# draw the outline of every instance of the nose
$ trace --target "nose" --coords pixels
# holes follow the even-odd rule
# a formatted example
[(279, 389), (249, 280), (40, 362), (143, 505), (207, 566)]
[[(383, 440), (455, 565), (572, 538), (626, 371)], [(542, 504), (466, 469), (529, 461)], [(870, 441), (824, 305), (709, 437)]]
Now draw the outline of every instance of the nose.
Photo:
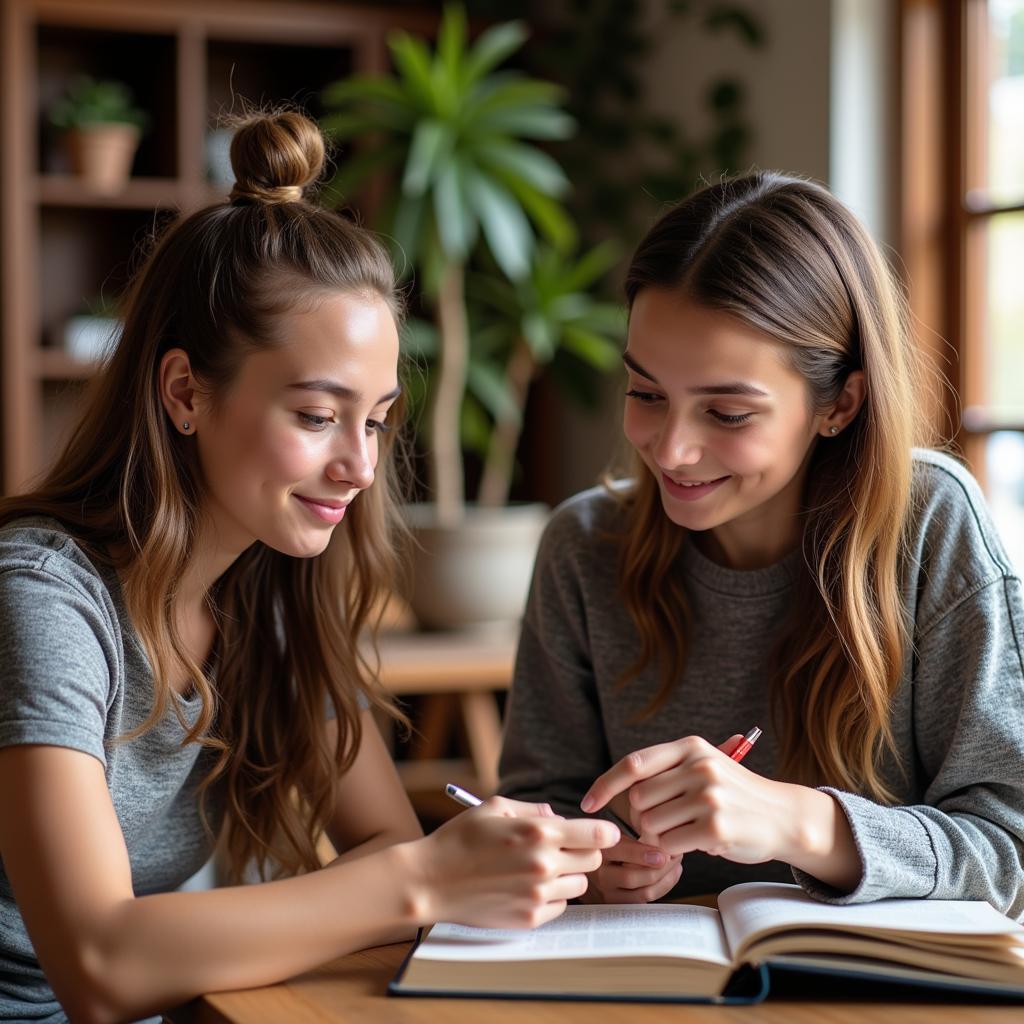
[(358, 489), (367, 489), (374, 481), (374, 473), (377, 435), (367, 436), (365, 431), (359, 430), (339, 438), (337, 448), (326, 468), (327, 477), (334, 482), (346, 484)]
[(653, 455), (659, 466), (669, 471), (679, 467), (698, 464), (702, 456), (702, 446), (698, 432), (688, 425), (683, 415), (668, 415), (663, 422), (661, 430), (653, 448)]

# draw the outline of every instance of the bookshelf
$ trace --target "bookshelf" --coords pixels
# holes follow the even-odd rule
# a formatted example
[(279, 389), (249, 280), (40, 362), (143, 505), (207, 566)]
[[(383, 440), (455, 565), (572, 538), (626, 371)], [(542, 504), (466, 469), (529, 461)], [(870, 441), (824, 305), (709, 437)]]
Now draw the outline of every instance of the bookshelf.
[[(2, 0), (0, 33), (0, 254), (2, 493), (22, 490), (52, 459), (74, 413), (76, 398), (94, 369), (65, 353), (62, 342), (66, 320), (100, 298), (116, 298), (131, 277), (141, 244), (180, 213), (187, 214), (227, 192), (209, 180), (206, 135), (239, 97), (254, 103), (292, 102), (318, 117), (320, 91), (328, 83), (354, 73), (386, 69), (386, 34), (397, 26), (429, 32), (437, 21), (431, 10), (316, 2), (272, 2), (265, 0), (45, 0)], [(47, 126), (45, 111), (73, 77), (82, 73), (126, 82), (150, 118), (126, 186), (114, 195), (95, 194), (70, 172), (56, 135)]]

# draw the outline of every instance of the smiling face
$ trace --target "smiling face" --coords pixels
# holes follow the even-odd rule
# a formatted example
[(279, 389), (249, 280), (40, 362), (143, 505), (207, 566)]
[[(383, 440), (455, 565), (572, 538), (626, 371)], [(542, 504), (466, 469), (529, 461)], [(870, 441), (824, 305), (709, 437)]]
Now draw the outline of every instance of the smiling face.
[(669, 291), (649, 288), (641, 291), (632, 306), (625, 363), (629, 377), (624, 422), (625, 434), (658, 483), (665, 513), (675, 523), (694, 532), (710, 531), (709, 551), (738, 569), (771, 564), (798, 542), (800, 501), (807, 458), (826, 417), (811, 412), (808, 386), (802, 376), (786, 363), (784, 345), (723, 312), (707, 309)]
[(213, 407), (205, 408), (200, 400), (195, 428), (199, 459), (206, 488), (203, 510), (207, 552), (216, 560), (235, 557), (256, 540), (289, 556), (308, 557), (323, 552), (350, 502), (372, 484), (387, 413), (397, 395), (398, 334), (392, 313), (384, 301), (371, 296), (331, 293), (309, 310), (285, 313), (278, 324), (282, 345), (247, 355), (229, 389)]

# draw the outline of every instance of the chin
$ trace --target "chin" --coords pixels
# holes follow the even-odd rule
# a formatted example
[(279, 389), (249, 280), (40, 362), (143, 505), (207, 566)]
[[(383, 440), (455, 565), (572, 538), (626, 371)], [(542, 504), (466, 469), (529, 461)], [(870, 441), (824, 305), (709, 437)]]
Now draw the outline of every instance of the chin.
[(286, 538), (264, 539), (263, 543), (274, 550), (284, 555), (295, 558), (311, 558), (321, 555), (328, 546), (334, 530), (319, 532), (315, 535), (295, 536)]
[(667, 518), (680, 527), (696, 532), (704, 531), (719, 526), (725, 521), (720, 512), (715, 512), (709, 509), (699, 509), (676, 500), (662, 492), (662, 506)]

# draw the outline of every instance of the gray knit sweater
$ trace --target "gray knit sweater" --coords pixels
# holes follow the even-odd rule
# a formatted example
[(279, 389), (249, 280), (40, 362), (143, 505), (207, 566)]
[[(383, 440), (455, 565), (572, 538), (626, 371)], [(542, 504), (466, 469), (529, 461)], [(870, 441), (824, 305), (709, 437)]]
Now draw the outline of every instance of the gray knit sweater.
[[(862, 861), (864, 875), (852, 893), (842, 894), (779, 862), (746, 866), (698, 853), (685, 855), (683, 876), (672, 895), (714, 891), (745, 879), (796, 879), (812, 896), (839, 904), (902, 896), (984, 900), (1017, 919), (1024, 916), (1024, 616), (1020, 581), (1009, 565), (975, 480), (957, 463), (943, 453), (914, 451), (914, 472), (920, 491), (902, 585), (913, 641), (892, 706), (892, 726), (902, 765), (886, 761), (882, 776), (899, 796), (899, 806), (883, 806), (862, 796), (827, 788), (847, 814)], [(595, 777), (632, 750), (690, 734), (716, 743), (757, 723), (765, 733), (745, 760), (744, 766), (771, 779), (779, 756), (768, 698), (766, 663), (778, 628), (786, 620), (797, 575), (805, 570), (798, 550), (766, 570), (738, 571), (721, 567), (687, 544), (679, 564), (694, 615), (686, 668), (668, 703), (656, 715), (636, 721), (659, 686), (653, 667), (622, 689), (615, 684), (636, 656), (638, 636), (618, 597), (616, 544), (606, 535), (621, 528), (619, 505), (597, 488), (574, 497), (555, 512), (540, 547), (520, 644), (501, 763), (502, 793), (524, 799), (550, 801), (559, 812), (579, 815), (579, 800)]]

